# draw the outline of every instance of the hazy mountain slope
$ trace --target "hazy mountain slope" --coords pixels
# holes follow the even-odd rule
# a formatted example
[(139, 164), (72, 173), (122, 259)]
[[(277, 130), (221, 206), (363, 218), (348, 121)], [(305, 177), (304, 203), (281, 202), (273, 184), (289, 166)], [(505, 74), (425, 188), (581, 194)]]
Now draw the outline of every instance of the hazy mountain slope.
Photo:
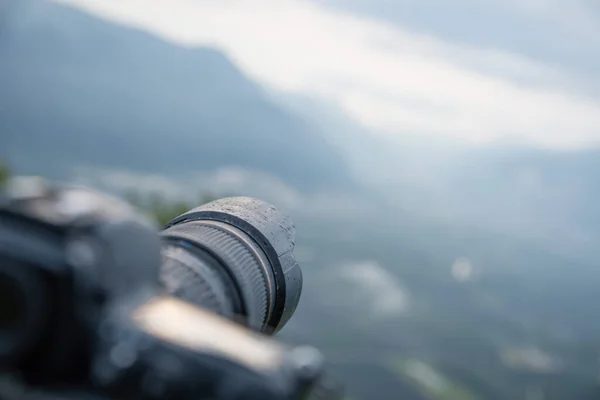
[(145, 33), (109, 23), (71, 9), (43, 1), (15, 1), (5, 7), (0, 45), (0, 155), (28, 172), (62, 173), (65, 167), (81, 163), (168, 173), (227, 165), (235, 165), (269, 171), (298, 187), (343, 186), (349, 182), (343, 161), (336, 151), (319, 133), (309, 129), (302, 119), (282, 110), (265, 98), (261, 89), (250, 81), (220, 52), (206, 48), (183, 48), (162, 41)]

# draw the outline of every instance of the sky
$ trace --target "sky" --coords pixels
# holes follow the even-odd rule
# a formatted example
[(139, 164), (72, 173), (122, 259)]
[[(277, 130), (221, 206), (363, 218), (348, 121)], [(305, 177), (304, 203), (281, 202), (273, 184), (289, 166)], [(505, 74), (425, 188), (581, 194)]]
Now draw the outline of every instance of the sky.
[(577, 149), (598, 145), (600, 141), (600, 45), (600, 6), (593, 0), (253, 0), (54, 0), (78, 6), (102, 16), (146, 30), (183, 46), (215, 46), (227, 54), (240, 69), (267, 88), (310, 96), (335, 104), (372, 133), (395, 139), (405, 132), (462, 140), (477, 144), (518, 143), (550, 148)]

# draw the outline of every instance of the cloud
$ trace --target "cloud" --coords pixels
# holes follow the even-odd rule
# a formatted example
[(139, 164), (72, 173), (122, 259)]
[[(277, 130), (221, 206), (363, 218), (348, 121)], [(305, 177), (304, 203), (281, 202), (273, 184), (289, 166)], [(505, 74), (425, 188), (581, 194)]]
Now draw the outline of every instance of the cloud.
[[(440, 38), (416, 33), (373, 19), (334, 11), (318, 4), (295, 0), (263, 0), (257, 3), (238, 0), (207, 1), (193, 0), (59, 0), (65, 3), (72, 3), (110, 18), (150, 30), (173, 41), (186, 45), (210, 45), (220, 47), (249, 75), (268, 87), (321, 97), (338, 104), (360, 122), (374, 131), (394, 137), (403, 132), (443, 135), (479, 143), (499, 141), (515, 141), (560, 148), (577, 148), (597, 144), (600, 140), (600, 101), (577, 92), (576, 78), (548, 65), (506, 52), (457, 44)], [(529, 2), (529, 9), (545, 12), (544, 3)]]

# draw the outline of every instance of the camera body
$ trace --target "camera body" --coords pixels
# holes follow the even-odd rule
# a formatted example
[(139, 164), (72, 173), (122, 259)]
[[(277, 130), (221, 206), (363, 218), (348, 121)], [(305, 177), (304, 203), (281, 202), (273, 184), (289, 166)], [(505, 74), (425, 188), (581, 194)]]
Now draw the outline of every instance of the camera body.
[[(55, 395), (62, 398), (195, 399), (302, 399), (312, 393), (321, 398), (327, 390), (323, 374), (323, 359), (318, 351), (310, 347), (288, 347), (270, 338), (292, 315), (300, 294), (301, 272), (293, 257), (293, 225), (267, 203), (247, 198), (224, 199), (191, 211), (173, 220), (161, 234), (137, 211), (120, 200), (86, 188), (53, 186), (42, 180), (28, 178), (17, 181), (0, 201), (0, 376), (11, 377), (24, 389), (41, 397)], [(186, 229), (173, 229), (187, 224)]]

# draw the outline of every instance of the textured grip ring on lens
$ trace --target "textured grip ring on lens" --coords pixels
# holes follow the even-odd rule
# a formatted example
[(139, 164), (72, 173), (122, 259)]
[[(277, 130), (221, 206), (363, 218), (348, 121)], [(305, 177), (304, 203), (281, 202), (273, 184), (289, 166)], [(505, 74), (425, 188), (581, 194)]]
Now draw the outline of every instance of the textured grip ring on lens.
[(163, 232), (164, 236), (177, 238), (186, 240), (210, 253), (226, 267), (228, 272), (237, 286), (242, 296), (246, 323), (254, 329), (262, 330), (270, 313), (269, 297), (268, 292), (271, 280), (268, 273), (269, 268), (264, 262), (264, 256), (262, 257), (245, 244), (242, 237), (244, 233), (231, 226), (215, 221), (206, 221), (198, 220), (175, 225)]
[(169, 293), (184, 300), (214, 311), (226, 317), (232, 317), (234, 313), (234, 306), (228, 297), (233, 295), (221, 280), (218, 272), (213, 265), (205, 263), (195, 258), (198, 254), (189, 254), (189, 248), (180, 248), (175, 240), (163, 248), (164, 261), (161, 273), (161, 282)]
[(301, 269), (294, 256), (293, 252), (295, 245), (295, 225), (288, 215), (282, 213), (269, 203), (253, 198), (244, 196), (223, 198), (197, 207), (175, 218), (164, 227), (168, 230), (181, 224), (187, 224), (193, 221), (212, 221), (221, 223), (243, 233), (242, 237), (248, 238), (247, 246), (256, 254), (264, 255), (266, 260), (270, 291), (268, 297), (270, 310), (268, 318), (262, 331), (268, 334), (273, 334), (279, 331), (287, 322), (293, 314), (300, 299), (303, 281)]

